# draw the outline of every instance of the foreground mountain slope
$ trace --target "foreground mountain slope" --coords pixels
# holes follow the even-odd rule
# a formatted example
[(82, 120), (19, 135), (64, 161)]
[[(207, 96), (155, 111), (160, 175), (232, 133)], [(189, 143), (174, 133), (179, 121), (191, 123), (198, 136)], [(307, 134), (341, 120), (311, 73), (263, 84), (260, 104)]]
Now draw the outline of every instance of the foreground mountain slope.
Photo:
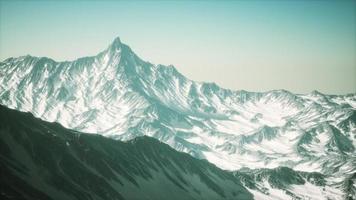
[(31, 199), (252, 199), (252, 195), (242, 186), (239, 180), (232, 173), (226, 172), (205, 161), (196, 159), (184, 153), (177, 152), (167, 145), (149, 137), (139, 137), (127, 142), (121, 142), (106, 138), (99, 135), (87, 134), (71, 131), (56, 123), (48, 123), (35, 118), (30, 113), (22, 113), (0, 106), (0, 133), (1, 199), (16, 199), (20, 198)]
[(0, 187), (1, 199), (155, 199), (265, 199), (341, 199), (350, 195), (354, 195), (355, 189), (353, 185), (356, 177), (351, 177), (340, 186), (332, 186), (324, 174), (301, 172), (283, 167), (272, 169), (261, 169), (255, 170), (245, 169), (233, 172), (224, 171), (203, 160), (198, 160), (187, 154), (177, 152), (167, 145), (147, 136), (139, 137), (126, 142), (121, 142), (93, 134), (87, 134), (69, 130), (56, 123), (49, 123), (35, 118), (29, 113), (23, 113), (0, 106), (0, 168), (1, 172)]
[(79, 131), (96, 133), (120, 140), (129, 140), (138, 136), (147, 135), (156, 138), (177, 150), (188, 153), (198, 158), (203, 158), (224, 169), (235, 170), (245, 167), (252, 168), (273, 168), (283, 166), (303, 171), (318, 172), (325, 174), (347, 177), (355, 172), (356, 121), (355, 120), (356, 94), (342, 95), (325, 95), (315, 91), (309, 94), (299, 95), (283, 90), (278, 90), (260, 93), (226, 90), (212, 83), (200, 83), (187, 79), (172, 66), (154, 65), (141, 59), (126, 45), (117, 38), (107, 49), (95, 56), (82, 58), (69, 62), (57, 62), (49, 58), (40, 58), (29, 56), (8, 59), (0, 63), (0, 104), (23, 111), (28, 111), (45, 120), (58, 122), (69, 128)]

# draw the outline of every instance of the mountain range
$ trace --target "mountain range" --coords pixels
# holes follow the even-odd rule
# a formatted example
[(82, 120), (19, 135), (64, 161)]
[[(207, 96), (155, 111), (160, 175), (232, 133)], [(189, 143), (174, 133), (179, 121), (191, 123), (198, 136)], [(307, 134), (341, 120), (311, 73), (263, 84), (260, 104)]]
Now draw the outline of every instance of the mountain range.
[[(356, 94), (338, 95), (327, 95), (314, 91), (309, 94), (296, 94), (283, 90), (276, 90), (265, 92), (234, 91), (222, 88), (215, 84), (192, 81), (177, 71), (174, 66), (156, 65), (142, 60), (126, 45), (117, 37), (107, 49), (95, 56), (80, 58), (73, 61), (57, 62), (49, 58), (28, 56), (7, 59), (0, 63), (0, 104), (20, 111), (31, 112), (34, 116), (50, 122), (57, 122), (74, 131), (99, 134), (112, 139), (128, 143), (144, 136), (155, 138), (180, 152), (187, 153), (200, 160), (204, 159), (222, 169), (230, 172), (257, 198), (264, 199), (268, 198), (265, 191), (271, 191), (278, 198), (285, 199), (293, 196), (302, 198), (303, 190), (313, 188), (310, 192), (320, 191), (309, 198), (332, 199), (348, 198), (355, 194), (356, 150)], [(279, 174), (287, 174), (289, 185), (297, 183), (303, 186), (294, 188), (278, 186), (267, 180), (273, 179), (284, 180)], [(318, 184), (307, 178), (311, 174), (318, 176)]]
[[(338, 197), (339, 194), (328, 186), (324, 175), (317, 173), (299, 172), (286, 167), (281, 167), (274, 169), (243, 170), (231, 172), (222, 170), (206, 161), (194, 158), (188, 154), (179, 152), (153, 138), (145, 136), (140, 136), (125, 142), (118, 141), (95, 134), (87, 134), (67, 129), (57, 123), (50, 123), (34, 117), (31, 113), (25, 113), (13, 110), (0, 105), (0, 135), (1, 150), (0, 148), (1, 164), (0, 195), (1, 199), (141, 199), (235, 199), (243, 200), (255, 198), (259, 199), (318, 198), (326, 194), (330, 197)], [(343, 189), (347, 189), (350, 194), (353, 182)], [(305, 191), (311, 192), (305, 195)]]

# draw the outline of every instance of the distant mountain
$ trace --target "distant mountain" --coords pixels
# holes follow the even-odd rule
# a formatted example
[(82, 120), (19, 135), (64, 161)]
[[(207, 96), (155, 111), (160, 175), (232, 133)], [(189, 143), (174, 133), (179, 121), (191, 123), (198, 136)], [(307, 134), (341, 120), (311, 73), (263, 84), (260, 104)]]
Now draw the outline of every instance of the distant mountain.
[(205, 159), (223, 169), (234, 170), (245, 168), (256, 169), (285, 167), (300, 171), (321, 173), (330, 178), (335, 185), (341, 185), (356, 173), (356, 94), (340, 95), (326, 95), (316, 91), (309, 94), (296, 94), (283, 90), (264, 92), (233, 91), (221, 88), (213, 83), (201, 83), (190, 80), (181, 74), (172, 66), (154, 65), (141, 59), (126, 45), (117, 38), (107, 49), (95, 56), (82, 58), (69, 62), (57, 62), (49, 58), (27, 56), (16, 58), (9, 58), (0, 63), (0, 103), (14, 109), (31, 112), (36, 116), (48, 121), (61, 123), (66, 127), (79, 131), (99, 134), (112, 138), (125, 141), (144, 135), (153, 137), (169, 145), (179, 151), (188, 153), (197, 158)]
[(187, 154), (178, 152), (167, 145), (147, 136), (138, 137), (127, 142), (123, 142), (103, 137), (99, 135), (82, 133), (66, 129), (57, 123), (49, 123), (33, 117), (31, 113), (23, 113), (0, 106), (0, 167), (1, 173), (0, 186), (0, 199), (7, 199), (148, 199), (154, 200), (167, 199), (280, 199), (308, 199), (323, 199), (327, 197), (331, 199), (340, 199), (344, 193), (351, 194), (352, 191), (343, 191), (342, 189), (350, 189), (355, 177), (350, 177), (348, 181), (344, 183), (345, 187), (338, 190), (327, 185), (327, 177), (319, 173), (300, 172), (284, 167), (274, 169), (244, 170), (233, 172), (224, 171), (205, 161), (194, 158)]

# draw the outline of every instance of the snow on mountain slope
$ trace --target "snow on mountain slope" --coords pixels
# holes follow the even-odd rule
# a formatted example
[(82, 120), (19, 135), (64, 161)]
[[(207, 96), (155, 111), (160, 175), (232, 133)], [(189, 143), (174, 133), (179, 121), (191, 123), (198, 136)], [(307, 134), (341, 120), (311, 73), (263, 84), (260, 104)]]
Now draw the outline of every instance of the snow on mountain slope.
[(0, 105), (0, 145), (0, 171), (3, 172), (0, 181), (0, 199), (141, 199), (153, 200), (160, 199), (237, 199), (241, 200), (246, 199), (341, 199), (344, 194), (355, 194), (349, 191), (354, 179), (350, 176), (340, 188), (330, 187), (325, 176), (319, 173), (298, 172), (286, 167), (279, 167), (274, 169), (242, 170), (231, 172), (220, 169), (205, 160), (199, 160), (187, 154), (178, 152), (158, 140), (145, 136), (124, 142), (111, 139), (95, 134), (88, 134), (66, 129), (57, 123), (49, 123), (35, 117), (31, 114), (9, 109)]
[(234, 170), (246, 167), (254, 169), (259, 168), (272, 168), (282, 166), (290, 167), (297, 170), (319, 172), (331, 175), (337, 174), (345, 177), (356, 172), (356, 156), (355, 152), (356, 138), (356, 94), (342, 95), (325, 95), (315, 91), (309, 94), (299, 95), (283, 90), (276, 90), (262, 93), (242, 91), (233, 91), (221, 88), (215, 84), (195, 82), (186, 78), (172, 66), (155, 65), (142, 60), (126, 45), (117, 38), (106, 50), (93, 57), (81, 58), (71, 62), (57, 62), (51, 59), (28, 56), (7, 59), (0, 64), (0, 104), (23, 111), (31, 111), (36, 116), (49, 121), (57, 121), (65, 126), (79, 131), (97, 133), (120, 140), (128, 140), (138, 136), (147, 135), (159, 139), (179, 151), (186, 152), (198, 158), (204, 158), (224, 169)]
[[(322, 200), (347, 198), (341, 188), (331, 187), (326, 178), (323, 174), (313, 172), (309, 173), (297, 171), (284, 167), (280, 167), (273, 169), (244, 170), (234, 172), (235, 176), (239, 178), (253, 195), (255, 200), (284, 200), (291, 199), (289, 200), (298, 199), (315, 199)], [(351, 192), (347, 192), (345, 193), (351, 194)]]

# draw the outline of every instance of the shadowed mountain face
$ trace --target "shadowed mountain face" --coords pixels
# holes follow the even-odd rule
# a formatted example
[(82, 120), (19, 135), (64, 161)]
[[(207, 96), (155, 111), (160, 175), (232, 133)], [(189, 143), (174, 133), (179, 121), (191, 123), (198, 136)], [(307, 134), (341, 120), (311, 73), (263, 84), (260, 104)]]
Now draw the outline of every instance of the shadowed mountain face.
[(87, 134), (71, 131), (56, 123), (48, 123), (35, 118), (30, 113), (22, 113), (0, 106), (0, 129), (1, 199), (17, 199), (21, 198), (30, 199), (252, 199), (252, 195), (241, 185), (240, 180), (231, 173), (224, 171), (205, 161), (196, 159), (187, 154), (175, 151), (167, 145), (149, 137), (139, 137), (126, 142), (122, 142), (106, 138), (99, 135)]
[[(28, 56), (7, 59), (0, 63), (0, 103), (14, 109), (31, 112), (35, 116), (48, 121), (61, 123), (64, 127), (83, 132), (95, 133), (123, 141), (128, 141), (136, 137), (145, 135), (153, 137), (179, 151), (188, 153), (197, 158), (205, 159), (223, 169), (234, 170), (245, 168), (256, 169), (286, 167), (297, 171), (316, 172), (327, 175), (329, 184), (341, 185), (348, 181), (356, 173), (356, 122), (355, 118), (356, 94), (342, 95), (326, 95), (315, 91), (309, 94), (299, 95), (283, 90), (278, 90), (261, 93), (225, 90), (213, 83), (201, 83), (190, 80), (182, 75), (172, 66), (154, 65), (141, 59), (126, 45), (117, 38), (107, 49), (95, 56), (82, 58), (71, 62), (57, 62), (49, 58), (40, 58)], [(356, 186), (348, 184), (351, 189)]]

